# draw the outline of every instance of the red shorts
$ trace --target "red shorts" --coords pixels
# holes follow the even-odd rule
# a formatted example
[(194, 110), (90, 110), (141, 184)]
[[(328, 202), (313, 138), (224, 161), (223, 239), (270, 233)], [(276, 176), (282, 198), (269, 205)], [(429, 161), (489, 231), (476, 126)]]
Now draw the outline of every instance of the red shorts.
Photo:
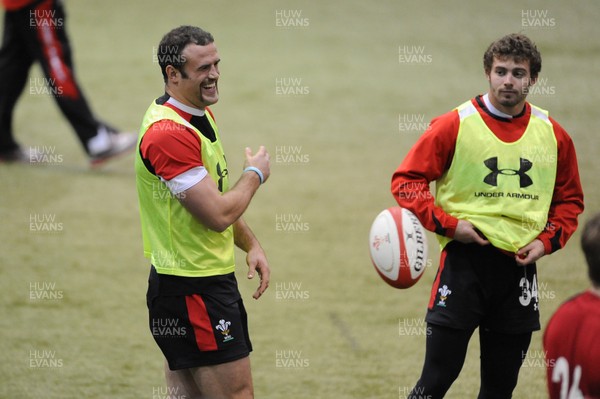
[(147, 296), (147, 303), (149, 311), (149, 326), (153, 337), (166, 358), (171, 370), (175, 370), (226, 363), (248, 356), (252, 349), (248, 333), (247, 316), (237, 285), (234, 273), (225, 275), (197, 278), (182, 277), (160, 274), (152, 267), (150, 272)]

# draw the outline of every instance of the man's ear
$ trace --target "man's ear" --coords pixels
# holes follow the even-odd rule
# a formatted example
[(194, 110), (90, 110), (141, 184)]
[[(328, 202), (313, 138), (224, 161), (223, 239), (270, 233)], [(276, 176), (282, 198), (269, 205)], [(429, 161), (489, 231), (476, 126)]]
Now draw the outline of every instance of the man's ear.
[(178, 84), (179, 80), (180, 80), (181, 76), (180, 72), (175, 67), (171, 65), (167, 65), (165, 69), (167, 76), (167, 83), (176, 84), (174, 85)]

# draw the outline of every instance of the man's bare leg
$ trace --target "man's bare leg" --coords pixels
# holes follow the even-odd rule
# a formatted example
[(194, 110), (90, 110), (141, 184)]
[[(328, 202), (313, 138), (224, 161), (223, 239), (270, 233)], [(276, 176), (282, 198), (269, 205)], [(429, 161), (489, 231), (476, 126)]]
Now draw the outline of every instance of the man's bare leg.
[(165, 374), (168, 391), (169, 396), (180, 399), (194, 399), (201, 398), (201, 394), (192, 376), (191, 369), (173, 370), (169, 370), (168, 363), (165, 359)]
[(249, 356), (235, 361), (217, 365), (179, 370), (172, 371), (165, 364), (165, 373), (168, 388), (179, 398), (184, 399), (250, 399), (254, 398)]

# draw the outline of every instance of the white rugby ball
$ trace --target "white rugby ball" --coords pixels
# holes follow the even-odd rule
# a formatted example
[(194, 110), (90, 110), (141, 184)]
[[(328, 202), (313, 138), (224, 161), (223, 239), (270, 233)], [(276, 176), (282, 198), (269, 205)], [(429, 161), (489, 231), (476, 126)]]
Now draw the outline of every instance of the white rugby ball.
[(383, 280), (395, 288), (408, 288), (414, 285), (422, 276), (426, 266), (428, 257), (428, 248), (425, 230), (415, 215), (409, 210), (399, 207), (390, 207), (377, 215), (371, 227), (369, 239), (370, 255), (373, 265)]

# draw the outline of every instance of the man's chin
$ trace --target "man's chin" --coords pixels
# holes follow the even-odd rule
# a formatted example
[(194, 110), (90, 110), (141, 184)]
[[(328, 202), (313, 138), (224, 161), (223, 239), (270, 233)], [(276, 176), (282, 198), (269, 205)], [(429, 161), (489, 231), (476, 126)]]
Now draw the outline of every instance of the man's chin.
[(502, 106), (510, 108), (515, 106), (519, 103), (511, 100), (504, 100), (499, 102)]
[(519, 104), (519, 103), (524, 99), (516, 96), (512, 96), (508, 97), (501, 97), (498, 102), (503, 106), (508, 107), (513, 107)]
[(219, 98), (218, 94), (217, 96), (206, 97), (202, 97), (201, 99), (202, 103), (206, 106), (209, 106), (214, 104), (218, 102)]

